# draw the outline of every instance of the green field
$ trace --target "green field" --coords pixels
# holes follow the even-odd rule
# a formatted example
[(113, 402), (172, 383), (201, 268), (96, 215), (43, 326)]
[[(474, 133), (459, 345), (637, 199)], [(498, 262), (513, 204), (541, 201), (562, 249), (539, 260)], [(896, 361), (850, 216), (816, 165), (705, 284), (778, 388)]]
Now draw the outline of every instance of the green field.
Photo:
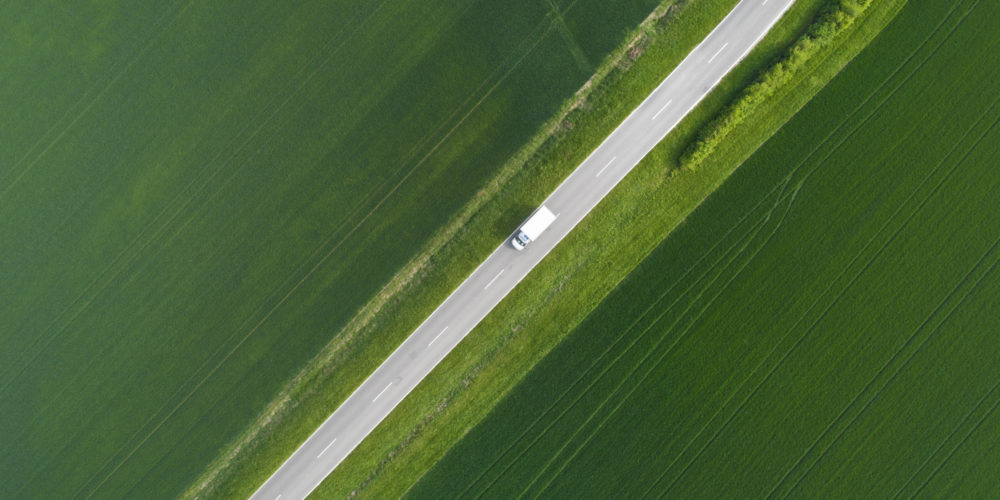
[(1000, 6), (992, 2), (913, 0), (862, 54), (715, 192), (460, 442), (409, 491), (416, 498), (476, 497), (755, 497), (838, 498), (910, 496), (981, 498), (994, 496), (1000, 485), (1000, 375), (1000, 316), (996, 307), (1000, 292), (1000, 171), (995, 168), (1000, 155), (1000, 35)]
[[(658, 2), (635, 0), (609, 5), (603, 1), (427, 2), (402, 0), (375, 2), (245, 2), (234, 5), (169, 0), (140, 7), (129, 3), (11, 2), (1, 8), (0, 105), (6, 119), (0, 123), (0, 394), (0, 427), (5, 428), (0, 461), (0, 496), (17, 498), (169, 496), (179, 494), (334, 335), (591, 75), (596, 65)], [(354, 386), (367, 372), (355, 368), (343, 385)]]

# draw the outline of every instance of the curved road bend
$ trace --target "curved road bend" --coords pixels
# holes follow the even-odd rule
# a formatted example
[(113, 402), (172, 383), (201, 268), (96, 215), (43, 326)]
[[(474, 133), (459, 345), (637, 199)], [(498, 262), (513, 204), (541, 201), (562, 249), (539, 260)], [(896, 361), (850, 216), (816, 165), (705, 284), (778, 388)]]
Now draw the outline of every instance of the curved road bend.
[(302, 499), (312, 492), (433, 368), (530, 272), (532, 268), (596, 206), (624, 177), (756, 44), (791, 5), (794, 0), (742, 0), (727, 16), (677, 67), (544, 202), (559, 217), (539, 239), (520, 252), (511, 247), (508, 239), (487, 258), (361, 385), (294, 453), (254, 494), (252, 498), (266, 500), (287, 500)]

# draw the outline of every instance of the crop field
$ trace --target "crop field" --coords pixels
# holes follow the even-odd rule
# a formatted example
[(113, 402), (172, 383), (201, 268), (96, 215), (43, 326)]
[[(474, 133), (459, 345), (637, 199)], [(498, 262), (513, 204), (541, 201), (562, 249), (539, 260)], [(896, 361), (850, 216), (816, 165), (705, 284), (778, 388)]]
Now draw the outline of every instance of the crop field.
[[(537, 2), (318, 1), (210, 3), (185, 1), (130, 3), (11, 2), (1, 7), (0, 110), (0, 292), (0, 497), (19, 498), (172, 496), (180, 493), (273, 396), (422, 245), (591, 74), (592, 66), (656, 5), (651, 0), (620, 1), (613, 9), (600, 0)], [(367, 372), (357, 368), (346, 370), (344, 387), (356, 385)]]
[(911, 0), (881, 35), (676, 230), (481, 422), (408, 492), (415, 498), (456, 497), (755, 497), (837, 498), (915, 496), (986, 498), (1000, 489), (1000, 338), (1000, 273), (1000, 169), (1000, 87), (994, 85), (1000, 75), (1000, 6), (993, 2)]

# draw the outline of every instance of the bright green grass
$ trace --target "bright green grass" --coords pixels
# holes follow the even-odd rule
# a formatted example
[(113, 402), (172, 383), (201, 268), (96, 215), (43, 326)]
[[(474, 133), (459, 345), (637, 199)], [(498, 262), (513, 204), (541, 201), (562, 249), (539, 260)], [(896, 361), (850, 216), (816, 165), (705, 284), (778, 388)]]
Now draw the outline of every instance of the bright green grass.
[(7, 2), (0, 10), (0, 110), (0, 351), (0, 496), (19, 498), (171, 496), (180, 492), (331, 337), (591, 74), (578, 60), (598, 61), (653, 7), (653, 0), (633, 0), (609, 10), (601, 0), (558, 1), (566, 29), (554, 30), (552, 6), (541, 2), (307, 1), (281, 2), (148, 2), (142, 8), (123, 2)]
[(413, 497), (485, 496), (490, 497), (756, 497), (839, 498), (913, 496), (980, 498), (994, 495), (1000, 485), (1000, 412), (1000, 347), (997, 302), (1000, 297), (1000, 171), (995, 168), (1000, 155), (1000, 51), (1000, 6), (984, 1), (943, 2), (912, 0), (878, 39), (660, 245), (599, 307), (411, 490)]

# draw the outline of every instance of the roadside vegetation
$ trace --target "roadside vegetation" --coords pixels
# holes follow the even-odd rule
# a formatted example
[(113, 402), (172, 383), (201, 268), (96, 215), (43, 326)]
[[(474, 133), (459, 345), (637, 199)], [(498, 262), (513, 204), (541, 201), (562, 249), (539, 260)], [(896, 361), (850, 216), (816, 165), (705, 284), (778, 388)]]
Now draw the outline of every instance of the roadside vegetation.
[[(631, 0), (611, 6), (596, 0), (537, 2), (316, 1), (219, 3), (170, 0), (139, 5), (118, 1), (95, 4), (16, 1), (5, 5), (2, 20), (0, 166), (0, 424), (6, 430), (0, 455), (0, 497), (32, 498), (177, 496), (190, 486), (331, 339), (389, 346), (395, 338), (337, 336), (355, 316), (593, 73), (587, 61), (600, 61), (655, 5), (655, 0)], [(332, 363), (345, 390), (360, 381), (381, 353), (377, 348), (357, 364)]]
[(1000, 391), (997, 301), (1000, 296), (1000, 214), (996, 193), (1000, 185), (1000, 108), (999, 5), (981, 0), (950, 2), (911, 0), (873, 43), (665, 239), (543, 360), (407, 492), (412, 498), (473, 497), (792, 497), (801, 498), (991, 497), (1000, 476)]
[[(824, 3), (800, 1), (761, 44), (651, 156), (541, 265), (456, 350), (330, 477), (317, 493), (327, 496), (391, 496), (401, 494), (469, 429), (482, 419), (519, 379), (572, 329), (603, 297), (750, 154), (806, 102), (882, 29), (904, 2), (886, 2), (872, 8), (841, 39), (810, 60), (806, 68), (732, 138), (731, 147), (717, 149), (711, 162), (694, 173), (678, 170), (677, 157), (700, 129), (807, 29)], [(488, 200), (459, 215), (441, 246), (423, 261), (414, 261), (410, 282), (359, 322), (344, 338), (373, 329), (392, 340), (380, 348), (383, 358), (458, 284), (561, 179), (579, 163), (736, 3), (704, 1), (682, 4), (665, 3), (666, 13), (639, 31), (637, 45), (627, 44), (628, 58), (619, 60), (600, 86), (582, 102), (573, 102), (567, 115), (558, 122), (554, 138), (544, 142), (510, 176), (500, 176), (484, 193)], [(312, 410), (287, 415), (284, 425), (258, 439), (261, 458), (273, 453), (274, 467), (349, 393), (336, 378), (336, 371), (315, 370), (314, 386), (295, 393), (295, 403)], [(364, 351), (347, 344), (337, 344), (323, 354), (338, 359), (365, 359)], [(284, 454), (266, 450), (284, 448)]]
[(852, 25), (870, 4), (868, 0), (841, 0), (827, 2), (816, 19), (805, 33), (796, 41), (782, 58), (765, 71), (714, 119), (699, 131), (698, 138), (685, 149), (680, 158), (680, 164), (687, 168), (695, 168), (702, 161), (723, 141), (732, 130), (738, 126), (749, 116), (753, 115), (761, 103), (773, 97), (776, 91), (787, 86), (795, 74), (804, 68), (808, 60), (830, 44), (835, 42), (842, 33), (851, 29)]

